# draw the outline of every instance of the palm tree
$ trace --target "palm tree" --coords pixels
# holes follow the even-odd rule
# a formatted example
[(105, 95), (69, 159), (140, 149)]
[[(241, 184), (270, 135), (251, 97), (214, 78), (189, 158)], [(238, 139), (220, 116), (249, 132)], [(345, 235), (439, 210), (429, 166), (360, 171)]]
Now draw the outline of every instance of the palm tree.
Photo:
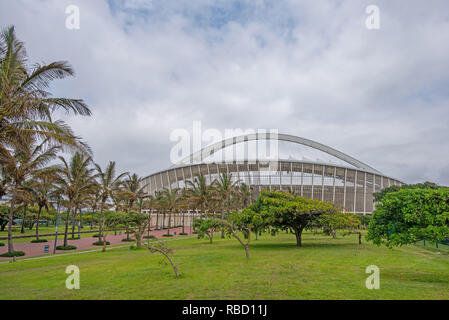
[(149, 184), (143, 184), (144, 179), (135, 174), (132, 175), (128, 175), (128, 179), (123, 182), (123, 188), (121, 193), (126, 196), (128, 206), (127, 210), (130, 211), (132, 210), (134, 204), (136, 203), (145, 196), (145, 189)]
[(111, 160), (103, 172), (102, 168), (98, 164), (94, 164), (98, 173), (98, 181), (100, 192), (100, 202), (99, 225), (99, 240), (101, 243), (102, 234), (105, 221), (104, 211), (107, 201), (113, 197), (119, 190), (119, 189), (122, 184), (122, 180), (128, 173), (127, 171), (116, 176), (116, 163)]
[(39, 235), (39, 225), (42, 209), (44, 208), (48, 211), (51, 204), (49, 200), (51, 195), (55, 188), (56, 173), (54, 169), (52, 170), (49, 169), (41, 173), (34, 177), (30, 184), (31, 194), (34, 201), (38, 207), (38, 213), (36, 219), (36, 242), (40, 242)]
[(23, 43), (16, 38), (14, 27), (12, 26), (1, 31), (0, 38), (0, 147), (4, 148), (25, 133), (35, 133), (39, 138), (50, 139), (66, 146), (77, 147), (83, 149), (88, 149), (86, 145), (82, 143), (79, 137), (75, 136), (68, 125), (61, 121), (52, 122), (51, 113), (56, 110), (62, 110), (76, 114), (89, 116), (91, 112), (83, 100), (53, 97), (47, 90), (53, 80), (74, 76), (74, 71), (67, 62), (55, 62), (45, 65), (36, 64), (30, 68), (27, 64), (27, 54)]
[(26, 179), (41, 174), (46, 171), (44, 167), (52, 160), (56, 157), (61, 147), (49, 144), (48, 139), (38, 144), (35, 136), (31, 134), (24, 134), (21, 138), (16, 140), (12, 149), (0, 148), (0, 162), (3, 166), (4, 172), (10, 180), (11, 186), (11, 197), (8, 227), (8, 253), (13, 255), (14, 249), (12, 239), (12, 229), (13, 219), (20, 190)]
[[(231, 205), (232, 197), (235, 193), (236, 185), (237, 187), (238, 181), (233, 183), (232, 178), (232, 174), (224, 173), (220, 173), (218, 180), (215, 181), (214, 186), (214, 191), (216, 191), (217, 197), (221, 203), (221, 218), (223, 221), (225, 212), (229, 212)], [(224, 238), (224, 229), (222, 228), (221, 238)]]
[(239, 187), (238, 190), (238, 194), (242, 204), (243, 208), (245, 208), (252, 204), (253, 199), (252, 196), (252, 187), (251, 187), (246, 184), (242, 183)]
[(201, 174), (195, 177), (193, 181), (186, 181), (187, 189), (186, 194), (189, 200), (196, 209), (200, 209), (200, 216), (202, 220), (202, 218), (208, 203), (211, 199), (211, 191), (207, 184), (205, 176)]
[(68, 234), (69, 218), (72, 211), (76, 205), (79, 195), (94, 188), (96, 183), (93, 171), (89, 166), (92, 162), (92, 158), (81, 153), (77, 152), (71, 159), (69, 164), (63, 157), (58, 157), (62, 163), (58, 168), (59, 176), (57, 182), (67, 200), (66, 209), (67, 207), (65, 225), (64, 242), (63, 246), (68, 247)]
[(181, 203), (182, 199), (182, 194), (179, 189), (164, 189), (163, 191), (165, 207), (164, 214), (164, 220), (165, 218), (165, 212), (168, 212), (168, 224), (167, 235), (170, 235), (171, 220), (171, 216), (173, 212), (177, 212)]

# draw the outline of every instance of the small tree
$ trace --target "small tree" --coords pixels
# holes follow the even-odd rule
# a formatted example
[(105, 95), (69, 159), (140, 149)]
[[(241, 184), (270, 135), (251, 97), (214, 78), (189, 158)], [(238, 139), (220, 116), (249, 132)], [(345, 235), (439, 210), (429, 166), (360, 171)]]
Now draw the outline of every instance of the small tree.
[(266, 220), (268, 225), (273, 227), (273, 232), (280, 230), (290, 231), (295, 234), (297, 242), (297, 246), (302, 247), (302, 233), (305, 228), (318, 220), (323, 215), (335, 212), (335, 208), (333, 204), (326, 202), (314, 200), (292, 195), (288, 193), (280, 192), (262, 192), (257, 201), (249, 208), (254, 212), (262, 214)]
[(132, 227), (135, 229), (135, 238), (137, 242), (137, 247), (142, 247), (142, 241), (143, 237), (146, 232), (148, 225), (148, 217), (146, 214), (139, 212), (132, 211), (127, 214), (127, 219)]
[(152, 253), (158, 252), (160, 253), (169, 261), (172, 267), (176, 277), (179, 277), (178, 268), (178, 267), (175, 262), (173, 257), (174, 253), (173, 249), (169, 248), (166, 244), (165, 242), (152, 242), (148, 241), (148, 243), (144, 246)]
[(439, 189), (404, 189), (397, 192), (387, 194), (381, 201), (374, 212), (368, 230), (367, 239), (377, 245), (386, 245), (390, 247), (414, 243), (421, 240), (438, 241), (442, 241), (449, 237), (449, 188), (441, 188)]
[[(249, 260), (250, 256), (249, 251), (249, 247), (251, 239), (251, 232), (254, 225), (255, 220), (261, 218), (255, 214), (255, 212), (249, 209), (246, 209), (241, 212), (234, 212), (227, 216), (226, 220), (219, 220), (224, 227), (226, 234), (233, 237), (244, 247), (247, 260)], [(239, 234), (243, 232), (245, 242)]]
[(335, 210), (330, 210), (321, 216), (317, 221), (317, 223), (313, 225), (323, 229), (324, 234), (329, 235), (336, 239), (338, 229), (341, 230), (343, 235), (344, 236), (352, 234), (359, 234), (359, 244), (361, 244), (361, 239), (362, 235), (358, 228), (360, 226), (361, 222), (356, 214), (348, 212), (342, 212), (335, 208)]
[(102, 244), (103, 246), (102, 252), (106, 252), (107, 240), (107, 236), (110, 230), (114, 228), (118, 225), (123, 224), (124, 216), (124, 214), (120, 212), (111, 212), (107, 214), (103, 220), (103, 227), (104, 225), (103, 234), (103, 240), (98, 242), (98, 244)]
[(211, 245), (213, 241), (214, 234), (222, 229), (223, 224), (219, 221), (215, 219), (195, 219), (194, 222), (194, 229), (197, 231), (200, 238), (206, 237), (210, 238), (209, 239)]

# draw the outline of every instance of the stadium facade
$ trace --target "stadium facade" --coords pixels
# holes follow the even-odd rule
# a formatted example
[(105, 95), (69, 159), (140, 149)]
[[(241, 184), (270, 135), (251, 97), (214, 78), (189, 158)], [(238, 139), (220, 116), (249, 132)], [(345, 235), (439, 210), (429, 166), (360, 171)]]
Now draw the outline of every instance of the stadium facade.
[[(402, 182), (386, 175), (358, 160), (332, 148), (314, 141), (290, 135), (280, 134), (249, 134), (224, 140), (194, 153), (174, 166), (146, 177), (143, 182), (146, 186), (145, 191), (147, 195), (153, 195), (160, 190), (186, 187), (186, 181), (192, 181), (198, 174), (205, 175), (207, 183), (211, 184), (222, 172), (231, 173), (234, 181), (247, 184), (252, 187), (254, 198), (262, 190), (279, 190), (291, 192), (308, 198), (332, 202), (342, 207), (347, 211), (356, 213), (369, 214), (374, 210), (373, 194), (393, 185), (402, 185)], [(330, 156), (331, 160), (319, 160), (295, 159), (291, 156), (287, 159), (268, 157), (264, 159), (250, 159), (246, 151), (246, 157), (239, 159), (235, 158), (219, 160), (213, 159), (213, 156), (240, 145), (255, 143), (268, 140), (286, 143), (288, 149), (298, 145), (315, 150), (322, 154)]]

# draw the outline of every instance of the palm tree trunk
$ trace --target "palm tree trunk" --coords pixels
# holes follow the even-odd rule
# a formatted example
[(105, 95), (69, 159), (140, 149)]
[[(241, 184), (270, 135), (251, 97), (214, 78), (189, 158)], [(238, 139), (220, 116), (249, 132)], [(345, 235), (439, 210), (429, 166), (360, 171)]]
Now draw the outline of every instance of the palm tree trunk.
[(39, 207), (36, 223), (36, 240), (40, 241), (39, 240), (39, 228), (40, 218), (41, 214), (42, 206), (39, 205)]
[(76, 206), (73, 213), (72, 214), (72, 239), (76, 238), (75, 237), (74, 235), (75, 233), (75, 223), (76, 213), (78, 209), (78, 206)]
[(72, 206), (70, 202), (67, 210), (66, 217), (65, 227), (64, 240), (63, 246), (66, 247), (68, 246), (68, 233), (69, 221), (70, 213), (72, 209)]
[(22, 223), (21, 230), (21, 234), (24, 234), (24, 230), (26, 218), (27, 212), (27, 206), (25, 206), (24, 209), (24, 213)]
[(18, 187), (16, 184), (13, 190), (13, 192), (11, 201), (11, 205), (9, 214), (8, 229), (8, 253), (12, 254), (13, 252), (14, 254), (14, 249), (12, 237), (12, 230), (13, 222), (14, 210), (17, 194)]
[(182, 233), (185, 233), (185, 213), (183, 210), (182, 215)]
[(157, 211), (156, 216), (157, 214), (156, 223), (156, 230), (160, 229), (159, 228), (159, 211)]
[(170, 231), (171, 219), (171, 214), (169, 211), (168, 216), (168, 222), (167, 235), (170, 235)]

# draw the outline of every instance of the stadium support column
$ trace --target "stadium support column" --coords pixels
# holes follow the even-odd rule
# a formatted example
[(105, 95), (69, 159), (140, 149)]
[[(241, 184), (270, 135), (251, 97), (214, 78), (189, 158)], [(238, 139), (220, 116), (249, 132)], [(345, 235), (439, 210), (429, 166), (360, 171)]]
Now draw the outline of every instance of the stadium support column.
[(209, 183), (210, 186), (212, 182), (212, 179), (210, 173), (210, 164), (208, 163), (206, 164), (207, 168)]
[(311, 198), (313, 201), (314, 197), (314, 180), (315, 168), (315, 164), (312, 164), (312, 179), (311, 183), (312, 187), (311, 188)]
[(303, 187), (304, 189), (304, 165), (302, 162), (301, 167), (301, 197), (303, 197), (304, 192)]
[(321, 201), (324, 201), (324, 186), (325, 170), (325, 165), (323, 165), (322, 176), (322, 192)]
[(184, 169), (184, 167), (182, 167), (182, 171), (184, 186), (186, 187), (187, 186), (186, 181)]
[(333, 198), (332, 202), (335, 203), (336, 191), (336, 173), (337, 169), (338, 168), (334, 167), (333, 185), (333, 195), (332, 200)]
[(367, 187), (367, 174), (365, 171), (364, 178), (364, 215), (366, 215), (366, 209)]
[(355, 214), (356, 213), (357, 191), (357, 187), (358, 183), (357, 182), (358, 176), (358, 172), (356, 169), (355, 173), (354, 186), (354, 199), (353, 208), (354, 206), (353, 210)]
[(171, 184), (170, 180), (169, 171), (167, 171), (167, 179), (170, 192), (171, 190), (172, 192)]
[(347, 183), (347, 168), (345, 168), (344, 185), (343, 206), (346, 211), (346, 199)]
[(290, 186), (291, 191), (292, 195), (294, 193), (293, 188), (293, 162), (290, 162), (290, 179), (291, 177)]

